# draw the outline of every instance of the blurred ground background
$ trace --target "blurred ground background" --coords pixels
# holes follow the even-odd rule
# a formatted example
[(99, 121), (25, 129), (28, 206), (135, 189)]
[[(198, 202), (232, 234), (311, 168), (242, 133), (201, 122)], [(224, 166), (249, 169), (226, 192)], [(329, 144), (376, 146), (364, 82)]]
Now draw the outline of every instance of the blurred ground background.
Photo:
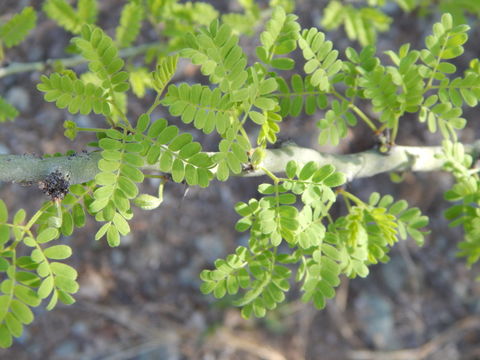
[[(233, 210), (234, 203), (256, 196), (256, 187), (263, 179), (232, 179), (225, 183), (214, 182), (209, 189), (190, 189), (183, 200), (185, 187), (173, 184), (167, 184), (164, 204), (154, 212), (137, 211), (132, 225), (133, 233), (125, 238), (119, 248), (110, 249), (105, 241), (95, 242), (93, 236), (98, 225), (91, 222), (64, 241), (73, 247), (74, 255), (69, 261), (79, 272), (80, 291), (73, 306), (59, 306), (50, 312), (37, 308), (35, 321), (9, 350), (0, 350), (0, 359), (110, 359), (273, 359), (426, 359), (435, 360), (480, 359), (480, 285), (474, 281), (478, 269), (469, 270), (455, 256), (456, 245), (463, 235), (458, 230), (449, 228), (441, 215), (447, 204), (442, 200), (442, 193), (451, 183), (450, 176), (440, 173), (407, 174), (404, 183), (392, 184), (387, 175), (355, 181), (348, 186), (352, 192), (365, 199), (374, 191), (406, 199), (430, 216), (432, 232), (423, 248), (419, 248), (411, 241), (401, 242), (391, 252), (392, 260), (388, 264), (373, 266), (367, 279), (343, 280), (337, 294), (324, 311), (317, 312), (312, 305), (298, 302), (298, 291), (294, 288), (287, 303), (261, 320), (242, 320), (237, 309), (200, 293), (198, 274), (218, 257), (223, 257), (247, 238), (232, 229), (237, 217)], [(83, 149), (92, 138), (80, 136), (74, 144), (63, 136), (62, 124), (65, 119), (73, 119), (83, 126), (103, 126), (99, 118), (71, 115), (44, 101), (35, 87), (41, 73), (33, 72), (0, 78), (0, 93), (21, 111), (18, 120), (0, 126), (0, 153), (30, 153), (41, 154)], [(25, 43), (7, 52), (8, 61), (30, 62), (62, 57), (71, 36), (41, 14), (37, 27)], [(405, 42), (411, 42), (414, 48), (420, 48), (439, 14), (420, 18), (417, 14), (406, 14), (394, 5), (386, 9), (395, 18), (390, 31), (379, 36), (378, 50), (396, 49)], [(0, 197), (6, 201), (11, 212), (23, 206), (32, 214), (45, 199), (38, 190), (0, 183)], [(282, 125), (282, 136), (294, 140), (297, 144), (318, 149), (315, 121), (318, 115), (290, 119)], [(405, 119), (397, 143), (439, 145), (440, 138), (429, 134), (426, 129), (413, 119)], [(356, 152), (372, 147), (375, 139), (360, 125), (337, 149), (321, 148), (326, 151)], [(297, 12), (304, 27), (319, 24), (325, 1), (297, 1)], [(112, 35), (117, 24), (122, 1), (102, 0), (99, 22)], [(479, 54), (480, 20), (473, 21), (466, 53), (457, 64), (464, 66)], [(25, 1), (1, 0), (0, 16), (19, 11), (28, 4), (40, 9), (42, 1)], [(479, 113), (474, 110), (465, 113), (470, 125), (461, 137), (466, 143), (478, 137)], [(154, 97), (149, 93), (143, 101), (131, 96), (128, 115), (134, 118), (148, 107)], [(327, 34), (339, 50), (351, 45), (341, 30)], [(213, 150), (215, 140), (192, 130), (208, 150)], [(235, 8), (235, 2), (211, 1), (223, 11)], [(180, 81), (196, 70), (186, 64), (178, 75)], [(247, 39), (244, 44), (249, 51), (254, 50), (255, 40)], [(143, 27), (142, 40), (151, 40), (149, 29)], [(147, 182), (144, 191), (154, 192), (156, 184)], [(160, 108), (154, 115), (166, 116)]]

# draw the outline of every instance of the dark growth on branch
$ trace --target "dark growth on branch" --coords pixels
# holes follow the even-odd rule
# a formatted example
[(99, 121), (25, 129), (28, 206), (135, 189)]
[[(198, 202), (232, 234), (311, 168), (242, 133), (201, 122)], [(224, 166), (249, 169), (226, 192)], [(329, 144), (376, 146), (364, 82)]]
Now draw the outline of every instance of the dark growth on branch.
[(54, 201), (62, 200), (67, 193), (70, 185), (70, 176), (59, 171), (57, 169), (45, 177), (46, 178), (38, 183), (40, 189)]

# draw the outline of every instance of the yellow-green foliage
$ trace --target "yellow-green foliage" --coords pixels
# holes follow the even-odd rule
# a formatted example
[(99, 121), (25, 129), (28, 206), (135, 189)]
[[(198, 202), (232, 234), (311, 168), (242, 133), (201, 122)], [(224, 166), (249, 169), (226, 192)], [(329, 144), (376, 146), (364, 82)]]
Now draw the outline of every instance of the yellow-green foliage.
[(74, 9), (70, 3), (65, 0), (46, 0), (43, 6), (43, 10), (51, 19), (55, 21), (66, 30), (75, 34), (79, 34), (83, 25), (86, 24), (93, 24), (96, 20), (98, 11), (97, 8), (97, 0), (78, 0), (77, 9)]
[[(378, 57), (374, 46), (366, 46), (358, 51), (348, 48), (341, 54), (323, 32), (314, 27), (302, 29), (296, 15), (289, 13), (293, 3), (286, 0), (271, 1), (280, 6), (263, 11), (251, 0), (241, 1), (244, 12), (221, 21), (218, 12), (208, 3), (167, 0), (129, 1), (122, 10), (114, 40), (94, 24), (97, 13), (95, 0), (79, 0), (75, 9), (65, 0), (47, 0), (43, 9), (66, 29), (76, 34), (72, 47), (88, 64), (88, 71), (81, 75), (63, 67), (41, 76), (37, 89), (44, 93), (44, 99), (73, 114), (97, 114), (106, 121), (97, 128), (81, 128), (72, 118), (64, 122), (65, 135), (73, 140), (79, 132), (94, 132), (97, 140), (88, 144), (97, 150), (88, 155), (97, 161), (98, 173), (90, 182), (69, 187), (69, 179), (57, 169), (40, 182), (42, 189), (48, 187), (48, 179), (64, 186), (65, 198), (55, 195), (28, 220), (24, 209), (11, 216), (0, 199), (0, 347), (7, 347), (35, 317), (31, 309), (47, 298), (49, 310), (58, 302), (74, 303), (73, 295), (78, 289), (77, 272), (67, 263), (72, 251), (69, 246), (55, 242), (61, 235), (68, 236), (85, 224), (87, 215), (102, 224), (94, 239), (105, 239), (110, 246), (118, 246), (131, 229), (129, 223), (134, 216), (132, 205), (149, 210), (161, 205), (163, 186), (167, 180), (192, 186), (209, 187), (215, 178), (221, 182), (236, 174), (262, 173), (272, 180), (258, 186), (258, 195), (234, 207), (240, 216), (235, 229), (248, 233), (248, 245), (238, 247), (233, 254), (214, 262), (214, 269), (201, 272), (202, 291), (218, 298), (230, 295), (245, 317), (264, 315), (284, 301), (292, 283), (296, 281), (303, 301), (311, 301), (320, 310), (333, 295), (343, 276), (368, 276), (370, 265), (388, 261), (391, 247), (408, 237), (423, 245), (428, 219), (418, 208), (409, 208), (406, 201), (373, 193), (367, 202), (340, 188), (348, 179), (333, 166), (301, 161), (288, 161), (281, 176), (268, 170), (269, 144), (276, 144), (286, 119), (304, 114), (315, 116), (319, 132), (319, 143), (337, 145), (360, 122), (372, 129), (372, 134), (391, 132), (388, 145), (394, 146), (397, 133), (404, 122), (415, 118), (445, 138), (442, 155), (446, 170), (454, 174), (456, 182), (445, 198), (457, 202), (445, 213), (453, 225), (462, 225), (467, 233), (460, 252), (471, 265), (480, 259), (480, 220), (478, 209), (480, 182), (477, 171), (471, 169), (472, 160), (457, 140), (457, 131), (467, 126), (461, 108), (478, 104), (480, 75), (477, 61), (462, 75), (452, 62), (464, 52), (469, 26), (455, 24), (453, 17), (445, 13), (425, 41), (425, 49), (413, 50), (407, 44)], [(376, 31), (389, 22), (378, 10), (360, 10), (334, 0), (326, 10), (324, 21), (334, 27), (343, 22), (350, 37), (364, 44), (374, 42)], [(161, 23), (163, 43), (150, 45), (148, 60), (154, 62), (152, 69), (136, 58), (122, 59), (136, 39), (143, 21)], [(27, 9), (1, 26), (0, 35), (7, 46), (18, 44), (31, 27), (34, 13)], [(256, 53), (247, 55), (240, 40), (241, 29), (234, 22), (249, 17), (256, 19), (268, 17), (258, 35)], [(151, 106), (133, 120), (128, 108), (129, 91), (148, 100), (155, 93)], [(190, 61), (203, 77), (200, 83), (188, 83), (175, 75), (178, 65)], [(139, 188), (147, 176), (161, 179), (158, 196), (140, 194)], [(195, 139), (199, 130), (217, 140), (207, 153)], [(334, 219), (330, 209), (341, 195), (347, 204), (345, 213)], [(0, 121), (13, 118), (17, 112), (0, 98)], [(174, 122), (178, 121), (197, 130), (181, 132)], [(153, 117), (160, 106), (170, 119)], [(370, 6), (381, 6), (386, 1), (370, 0)], [(409, 10), (412, 4), (405, 0), (398, 3)], [(277, 152), (289, 154), (287, 147)]]
[(0, 25), (0, 42), (4, 44), (8, 48), (17, 45), (22, 42), (31, 30), (35, 27), (37, 18), (36, 13), (32, 7), (25, 7), (22, 12), (15, 15), (9, 20), (3, 24)]

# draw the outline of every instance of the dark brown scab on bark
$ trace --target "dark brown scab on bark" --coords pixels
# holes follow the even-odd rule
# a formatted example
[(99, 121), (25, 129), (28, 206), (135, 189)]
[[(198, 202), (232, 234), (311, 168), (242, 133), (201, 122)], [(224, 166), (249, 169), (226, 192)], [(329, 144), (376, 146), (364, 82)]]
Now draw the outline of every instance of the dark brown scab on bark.
[(55, 170), (45, 177), (46, 178), (38, 183), (39, 188), (54, 201), (62, 200), (67, 193), (70, 185), (70, 176), (59, 171), (60, 170)]

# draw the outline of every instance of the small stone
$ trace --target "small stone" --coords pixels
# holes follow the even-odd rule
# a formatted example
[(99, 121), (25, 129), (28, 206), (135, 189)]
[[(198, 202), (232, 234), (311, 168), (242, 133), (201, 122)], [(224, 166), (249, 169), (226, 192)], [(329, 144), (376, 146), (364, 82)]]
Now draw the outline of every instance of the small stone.
[(405, 262), (399, 257), (393, 257), (388, 263), (383, 265), (380, 267), (381, 273), (386, 285), (390, 288), (392, 292), (396, 293), (400, 292), (405, 284), (406, 280), (406, 275), (408, 275), (408, 271)]
[(361, 293), (355, 302), (356, 314), (359, 323), (363, 324), (363, 329), (370, 341), (372, 341), (377, 349), (390, 350), (394, 349), (398, 347), (397, 335), (395, 334), (393, 308), (391, 302), (386, 298), (377, 292), (371, 291)]
[(217, 259), (224, 256), (226, 251), (224, 243), (219, 235), (211, 233), (212, 234), (205, 234), (198, 237), (194, 242), (196, 247), (204, 258), (209, 262), (213, 262)]
[(88, 128), (91, 127), (95, 127), (95, 123), (93, 122), (91, 117), (86, 115), (76, 115), (74, 119), (78, 127), (84, 127)]
[(29, 109), (30, 99), (29, 93), (24, 89), (23, 88), (18, 86), (14, 86), (8, 91), (6, 95), (6, 100), (21, 112), (25, 112)]
[(0, 154), (9, 154), (10, 152), (10, 151), (7, 146), (1, 143), (0, 144)]
[(111, 255), (112, 263), (116, 266), (122, 266), (125, 262), (125, 256), (123, 252), (121, 250), (117, 249), (112, 249)]
[(188, 328), (192, 328), (200, 331), (204, 331), (207, 327), (207, 323), (205, 317), (203, 313), (199, 311), (195, 311), (190, 317), (188, 323)]
[(85, 322), (77, 322), (72, 326), (71, 330), (74, 335), (79, 336), (87, 337), (89, 333), (89, 328)]
[(71, 358), (72, 354), (74, 354), (78, 353), (78, 344), (72, 341), (64, 341), (59, 344), (59, 345), (54, 351), (55, 354), (57, 358), (64, 359)]

